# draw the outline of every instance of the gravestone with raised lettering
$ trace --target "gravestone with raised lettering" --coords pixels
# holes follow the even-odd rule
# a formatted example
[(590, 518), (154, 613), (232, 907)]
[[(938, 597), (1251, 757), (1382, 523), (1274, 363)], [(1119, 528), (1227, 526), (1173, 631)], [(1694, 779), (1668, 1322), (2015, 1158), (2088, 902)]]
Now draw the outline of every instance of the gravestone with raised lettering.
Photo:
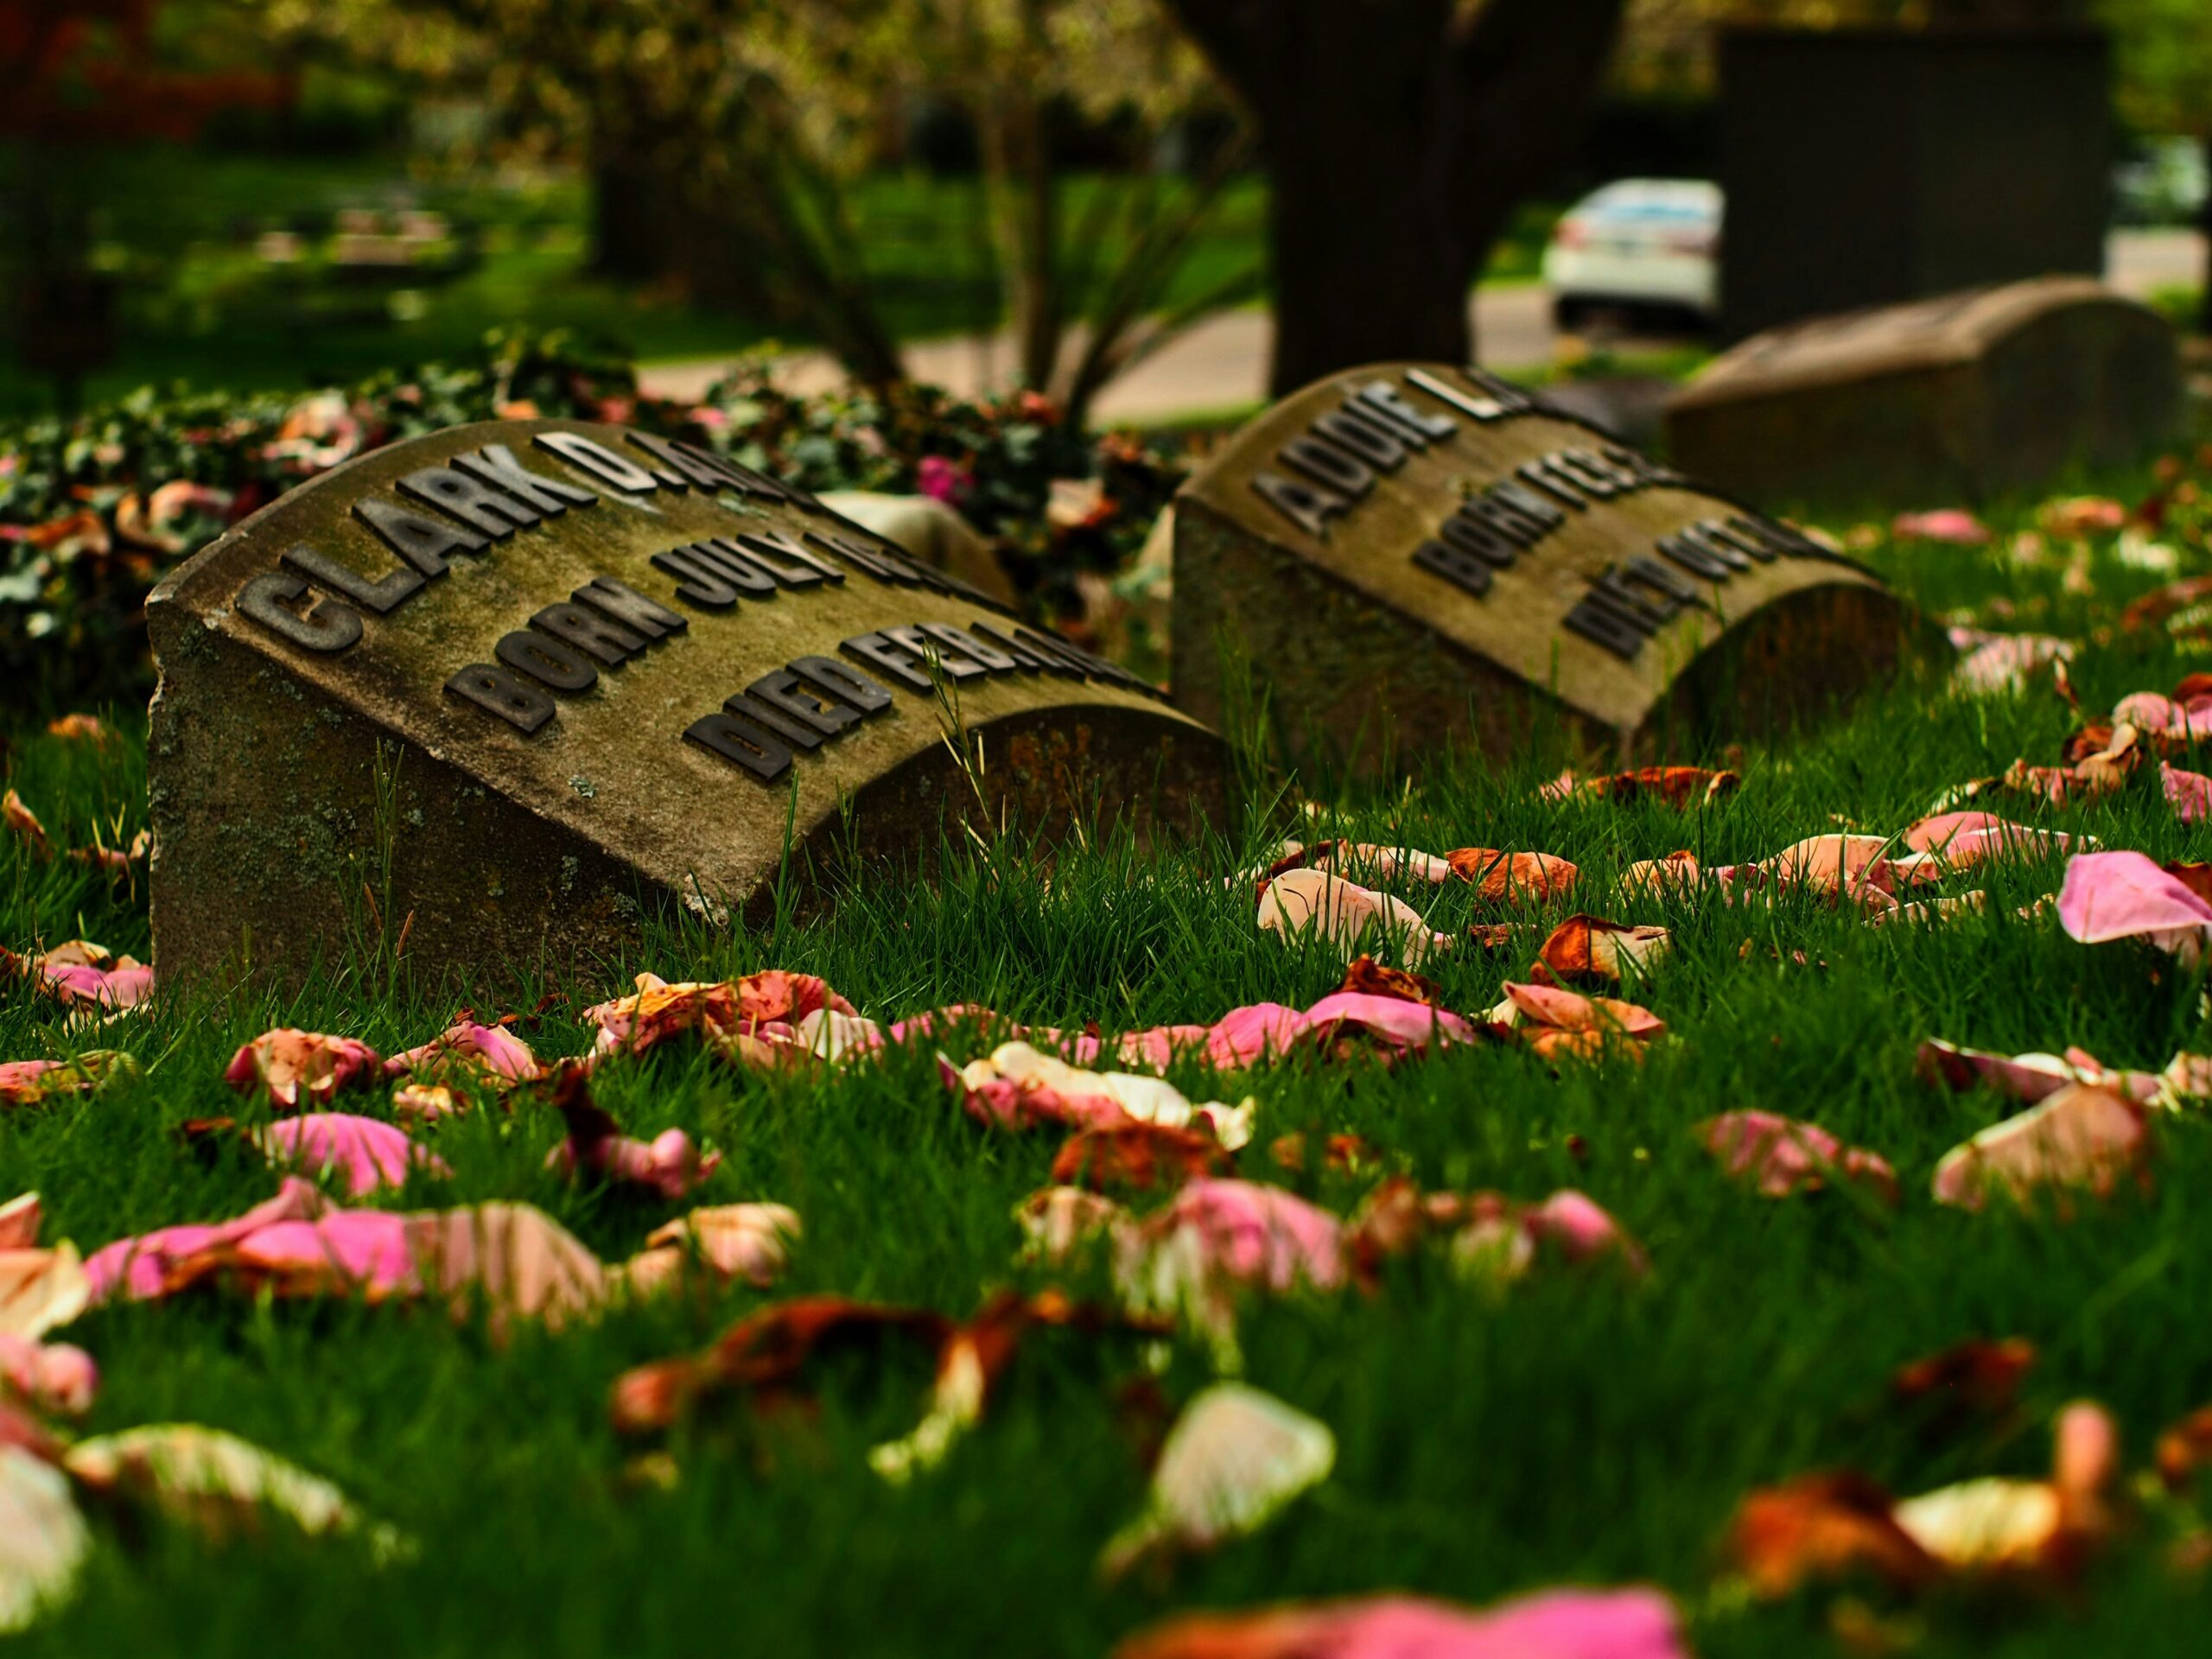
[(1794, 323), (1754, 336), (1714, 360), (1669, 403), (1666, 417), (1671, 459), (1704, 478), (1776, 499), (1880, 506), (1936, 505), (2042, 485), (2074, 466), (2132, 465), (2177, 431), (2182, 413), (2181, 379), (2175, 331), (2158, 314), (2088, 277), (2051, 276)]
[(1184, 708), (1217, 720), (1248, 672), (1287, 749), (1371, 770), (1452, 745), (1503, 757), (1554, 723), (1589, 760), (1651, 756), (1673, 735), (1770, 731), (1847, 700), (1897, 662), (1905, 625), (1900, 605), (1877, 577), (1770, 518), (1713, 493), (1485, 372), (1435, 365), (1386, 365), (1343, 372), (1303, 389), (1252, 422), (1185, 486), (1176, 504), (1173, 598), (1175, 688)]
[(149, 752), (156, 961), (166, 983), (212, 982), (251, 968), (290, 983), (364, 948), (393, 950), (440, 978), (510, 981), (622, 950), (662, 906), (720, 919), (804, 893), (814, 876), (924, 859), (967, 821), (1055, 834), (1074, 822), (1153, 823), (1219, 810), (1221, 741), (1125, 671), (1023, 623), (996, 601), (911, 559), (805, 494), (697, 448), (612, 426), (532, 420), (462, 426), (375, 452), (305, 485), (237, 526), (157, 588), (148, 616), (160, 673)]

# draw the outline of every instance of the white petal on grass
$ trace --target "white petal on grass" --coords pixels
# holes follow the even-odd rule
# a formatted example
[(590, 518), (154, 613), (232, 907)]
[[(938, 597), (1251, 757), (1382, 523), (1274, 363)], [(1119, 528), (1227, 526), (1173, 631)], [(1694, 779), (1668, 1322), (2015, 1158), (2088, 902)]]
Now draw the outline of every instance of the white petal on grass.
[(1929, 1554), (1948, 1566), (1963, 1569), (2031, 1565), (2060, 1531), (2063, 1510), (2057, 1489), (2050, 1483), (1986, 1477), (1965, 1481), (1897, 1503), (1893, 1512), (1898, 1526)]
[(64, 1453), (64, 1465), (79, 1481), (96, 1491), (119, 1491), (148, 1497), (164, 1511), (215, 1534), (253, 1528), (265, 1513), (283, 1515), (309, 1535), (363, 1532), (379, 1560), (404, 1551), (402, 1537), (388, 1525), (365, 1526), (360, 1514), (336, 1485), (238, 1436), (196, 1424), (147, 1425), (80, 1442)]
[(52, 1249), (33, 1248), (0, 1249), (0, 1332), (34, 1339), (76, 1319), (89, 1303), (91, 1287), (75, 1246), (66, 1240)]
[(89, 1547), (89, 1535), (64, 1474), (30, 1452), (14, 1446), (0, 1446), (0, 1632), (26, 1629), (43, 1611), (65, 1600), (72, 1592)]
[(1156, 1546), (1205, 1548), (1259, 1529), (1295, 1497), (1326, 1478), (1333, 1465), (1336, 1441), (1327, 1425), (1254, 1388), (1238, 1382), (1212, 1384), (1192, 1399), (1171, 1431), (1163, 1446), (1145, 1514), (1110, 1541), (1100, 1560), (1103, 1572), (1116, 1577)]
[(1175, 1128), (1188, 1128), (1198, 1118), (1206, 1119), (1220, 1145), (1231, 1152), (1243, 1148), (1250, 1141), (1257, 1100), (1250, 1096), (1234, 1107), (1220, 1101), (1193, 1103), (1163, 1077), (1125, 1072), (1096, 1072), (1081, 1070), (1019, 1040), (1000, 1045), (985, 1061), (970, 1062), (962, 1071), (963, 1081), (972, 1090), (996, 1077), (1045, 1087), (1067, 1097), (1103, 1097), (1110, 1100), (1132, 1119)]
[(1329, 944), (1348, 963), (1355, 955), (1388, 944), (1398, 950), (1403, 967), (1418, 969), (1431, 951), (1446, 948), (1451, 940), (1430, 929), (1420, 913), (1397, 898), (1372, 891), (1319, 869), (1298, 868), (1272, 880), (1258, 899), (1257, 926), (1293, 942), (1307, 936)]

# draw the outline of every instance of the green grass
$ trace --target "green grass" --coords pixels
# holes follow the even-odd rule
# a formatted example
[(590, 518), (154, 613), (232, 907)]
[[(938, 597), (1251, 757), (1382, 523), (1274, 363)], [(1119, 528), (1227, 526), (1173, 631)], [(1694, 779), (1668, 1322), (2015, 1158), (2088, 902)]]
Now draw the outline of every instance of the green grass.
[[(581, 177), (560, 173), (411, 177), (404, 161), (376, 156), (296, 158), (154, 148), (72, 158), (81, 172), (66, 186), (94, 201), (101, 258), (126, 284), (122, 335), (116, 360), (86, 378), (86, 398), (97, 403), (145, 385), (274, 389), (356, 378), (387, 365), (467, 353), (491, 327), (562, 327), (644, 361), (733, 355), (767, 341), (763, 323), (594, 276), (589, 270), (589, 192)], [(868, 274), (893, 334), (916, 340), (990, 329), (1001, 317), (987, 235), (978, 225), (976, 181), (913, 173), (874, 175), (858, 185), (851, 205)], [(258, 231), (353, 207), (388, 209), (404, 202), (484, 227), (482, 261), (452, 279), (360, 281), (263, 266), (251, 245)], [(1209, 292), (1264, 259), (1265, 186), (1255, 177), (1232, 185), (1193, 244), (1166, 298), (1177, 305)], [(1525, 207), (1495, 253), (1488, 280), (1532, 280), (1557, 207)], [(10, 356), (0, 362), (0, 414), (39, 413), (52, 404), (51, 384), (25, 373)], [(1103, 180), (1085, 175), (1071, 179), (1062, 210), (1071, 235)], [(408, 292), (395, 315), (393, 291)]]
[[(986, 1422), (935, 1473), (894, 1491), (868, 1470), (864, 1450), (916, 1421), (927, 1378), (916, 1364), (831, 1366), (817, 1418), (756, 1429), (718, 1411), (675, 1433), (676, 1491), (637, 1490), (605, 1417), (607, 1387), (627, 1365), (697, 1345), (766, 1297), (744, 1289), (628, 1310), (556, 1337), (525, 1328), (505, 1347), (426, 1309), (207, 1298), (95, 1313), (67, 1331), (104, 1369), (93, 1430), (179, 1417), (232, 1429), (325, 1474), (422, 1542), (415, 1560), (376, 1570), (356, 1548), (281, 1538), (219, 1548), (159, 1528), (134, 1545), (105, 1522), (83, 1594), (22, 1643), (31, 1652), (246, 1654), (971, 1653), (1090, 1656), (1169, 1611), (1407, 1587), (1475, 1603), (1558, 1582), (1656, 1581), (1679, 1597), (1705, 1656), (1827, 1652), (1823, 1596), (1751, 1608), (1713, 1592), (1719, 1535), (1745, 1490), (1815, 1467), (1852, 1465), (1903, 1491), (2045, 1465), (2049, 1410), (2085, 1395), (2113, 1408), (2137, 1466), (2163, 1425), (2212, 1398), (2212, 1135), (2193, 1116), (2160, 1122), (2157, 1189), (2078, 1216), (1955, 1212), (1926, 1196), (1936, 1158), (2005, 1108), (1917, 1084), (1912, 1050), (1929, 1034), (2012, 1052), (2082, 1044), (2108, 1063), (2151, 1067), (2209, 1043), (2200, 977), (2124, 944), (2086, 950), (2015, 908), (2057, 886), (2057, 861), (1992, 868), (1988, 912), (1936, 929), (1872, 929), (1802, 899), (1751, 912), (1618, 897), (1626, 864), (1688, 844), (1713, 861), (1757, 857), (1838, 823), (1897, 830), (1955, 783), (2055, 753), (2073, 717), (2049, 694), (1961, 703), (1916, 678), (1803, 741), (1751, 751), (1741, 791), (1700, 814), (1538, 804), (1531, 792), (1557, 758), (1536, 750), (1506, 771), (1440, 762), (1396, 792), (1346, 798), (1342, 832), (1440, 850), (1466, 843), (1544, 849), (1582, 866), (1576, 906), (1673, 927), (1678, 950), (1644, 997), (1671, 1027), (1644, 1066), (1547, 1069), (1523, 1052), (1478, 1048), (1397, 1067), (1297, 1062), (1231, 1082), (1183, 1064), (1172, 1075), (1196, 1097), (1256, 1092), (1261, 1127), (1241, 1168), (1349, 1211), (1364, 1182), (1285, 1176), (1266, 1150), (1286, 1130), (1356, 1130), (1430, 1187), (1589, 1191), (1649, 1249), (1648, 1282), (1550, 1269), (1493, 1298), (1421, 1262), (1390, 1272), (1378, 1294), (1253, 1301), (1240, 1323), (1248, 1380), (1329, 1422), (1340, 1443), (1335, 1475), (1264, 1531), (1157, 1580), (1102, 1587), (1091, 1565), (1144, 1486), (1114, 1402), (1140, 1360), (1127, 1344), (1058, 1335), (1028, 1349)], [(1249, 893), (1218, 879), (1257, 846), (1246, 842), (1064, 856), (1047, 892), (1019, 852), (961, 860), (935, 886), (868, 885), (819, 922), (766, 935), (676, 935), (554, 986), (570, 1000), (529, 1035), (543, 1055), (588, 1046), (574, 1013), (645, 968), (689, 979), (778, 965), (817, 971), (878, 1017), (963, 999), (1063, 1026), (1208, 1020), (1261, 997), (1303, 1003), (1335, 986), (1337, 964), (1255, 933)], [(728, 1157), (704, 1201), (775, 1198), (803, 1214), (806, 1236), (784, 1289), (912, 1301), (964, 1316), (989, 1286), (1041, 1281), (1015, 1263), (1011, 1206), (1044, 1181), (1059, 1137), (979, 1130), (940, 1088), (926, 1047), (823, 1079), (722, 1070), (685, 1051), (608, 1069), (600, 1096), (637, 1133), (682, 1124)], [(450, 1007), (327, 977), (301, 996), (168, 1006), (98, 1033), (73, 1032), (19, 988), (0, 990), (0, 1057), (124, 1045), (147, 1071), (101, 1098), (0, 1120), (0, 1193), (43, 1192), (48, 1236), (92, 1248), (129, 1230), (238, 1212), (275, 1185), (243, 1155), (203, 1166), (170, 1133), (187, 1117), (264, 1114), (219, 1081), (233, 1046), (278, 1022), (355, 1034), (388, 1051), (431, 1036)], [(2166, 1574), (2146, 1527), (2064, 1595), (1956, 1592), (1920, 1606), (1928, 1655), (2200, 1654), (2206, 1592)], [(435, 1138), (457, 1174), (386, 1202), (532, 1201), (613, 1258), (678, 1207), (559, 1185), (540, 1168), (556, 1121), (530, 1105), (452, 1123)], [(1688, 1132), (1713, 1111), (1747, 1106), (1804, 1115), (1895, 1162), (1906, 1195), (1895, 1213), (1835, 1195), (1764, 1201), (1720, 1179)], [(1970, 1335), (2029, 1337), (2042, 1350), (2018, 1423), (1933, 1441), (1882, 1403), (1897, 1364)], [(2044, 626), (2081, 636), (2156, 580), (2100, 559), (2093, 597), (1947, 549), (1877, 555), (1904, 587), (1942, 609), (2007, 594)], [(139, 742), (103, 753), (20, 733), (9, 777), (65, 845), (143, 823)], [(143, 954), (145, 897), (0, 848), (0, 942), (86, 936)], [(2151, 785), (2048, 820), (2163, 859), (2212, 857), (2212, 830), (2177, 826)], [(2206, 664), (2207, 653), (2163, 642), (2085, 648), (2075, 677), (2088, 709)], [(1546, 925), (1532, 917), (1522, 948), (1497, 959), (1465, 949), (1433, 967), (1455, 1008), (1486, 1008)], [(1179, 1342), (1160, 1382), (1179, 1402), (1205, 1379), (1204, 1351)], [(1449, 931), (1491, 915), (1459, 888), (1435, 901)], [(1826, 964), (1779, 967), (1770, 944)]]

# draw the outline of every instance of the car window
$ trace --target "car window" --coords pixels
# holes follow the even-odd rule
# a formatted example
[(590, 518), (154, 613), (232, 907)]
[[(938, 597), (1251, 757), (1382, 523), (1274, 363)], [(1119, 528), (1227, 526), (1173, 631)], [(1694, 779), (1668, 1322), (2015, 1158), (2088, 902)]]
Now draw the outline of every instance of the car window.
[(1669, 225), (1708, 225), (1717, 221), (1720, 214), (1720, 194), (1716, 188), (1624, 181), (1595, 191), (1573, 211), (1580, 217), (1621, 224)]
[(1610, 219), (1659, 222), (1696, 223), (1707, 221), (1712, 215), (1709, 208), (1686, 203), (1630, 201), (1600, 205), (1599, 211), (1600, 216)]

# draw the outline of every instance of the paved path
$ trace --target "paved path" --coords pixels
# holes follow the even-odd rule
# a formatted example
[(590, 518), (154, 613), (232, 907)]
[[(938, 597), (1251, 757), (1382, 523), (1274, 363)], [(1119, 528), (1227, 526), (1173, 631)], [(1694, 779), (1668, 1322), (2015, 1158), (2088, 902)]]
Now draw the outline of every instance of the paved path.
[[(1102, 425), (1154, 421), (1243, 405), (1262, 398), (1271, 343), (1271, 318), (1263, 308), (1224, 313), (1188, 331), (1115, 382), (1099, 398), (1094, 417)], [(1480, 360), (1500, 370), (1529, 369), (1550, 364), (1555, 347), (1548, 293), (1540, 284), (1481, 289), (1470, 302)], [(2192, 231), (2120, 231), (2108, 243), (2107, 276), (2123, 291), (2142, 296), (2159, 288), (2195, 283), (2205, 269), (2202, 238)], [(915, 378), (970, 395), (1008, 372), (1012, 347), (1002, 339), (954, 338), (918, 342), (906, 348), (907, 365)], [(696, 397), (724, 371), (724, 359), (644, 365), (639, 378), (647, 392), (679, 398)], [(845, 378), (834, 359), (817, 352), (785, 358), (778, 378), (791, 390), (809, 392), (830, 389)]]

